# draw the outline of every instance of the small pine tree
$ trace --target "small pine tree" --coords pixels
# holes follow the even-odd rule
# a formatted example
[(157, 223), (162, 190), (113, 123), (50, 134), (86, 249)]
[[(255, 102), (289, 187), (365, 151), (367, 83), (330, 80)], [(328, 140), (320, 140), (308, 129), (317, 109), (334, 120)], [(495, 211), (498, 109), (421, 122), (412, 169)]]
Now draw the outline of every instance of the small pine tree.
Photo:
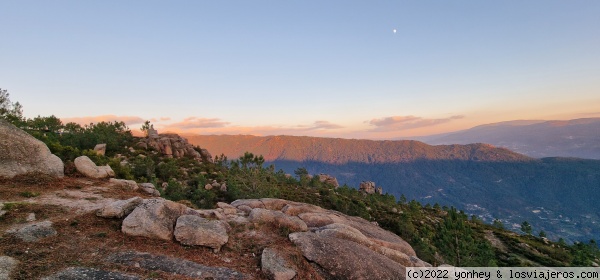
[(532, 231), (532, 226), (526, 221), (524, 221), (521, 225), (521, 231), (522, 231), (528, 235), (531, 235)]

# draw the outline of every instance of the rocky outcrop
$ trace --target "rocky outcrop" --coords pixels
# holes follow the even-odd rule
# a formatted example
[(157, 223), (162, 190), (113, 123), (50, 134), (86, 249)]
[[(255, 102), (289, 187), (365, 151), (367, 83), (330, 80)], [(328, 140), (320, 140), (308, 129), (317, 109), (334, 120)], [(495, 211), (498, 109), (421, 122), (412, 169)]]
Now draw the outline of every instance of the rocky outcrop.
[[(286, 226), (291, 233), (289, 238), (302, 252), (305, 257), (320, 268), (325, 278), (340, 279), (403, 279), (405, 266), (430, 266), (417, 257), (414, 250), (408, 243), (398, 236), (362, 218), (349, 216), (335, 211), (324, 209), (314, 205), (283, 200), (266, 198), (258, 199), (236, 200), (230, 204), (245, 212), (249, 212), (249, 222), (270, 223), (280, 227)], [(307, 226), (306, 230), (302, 227), (290, 227), (289, 222), (299, 220)], [(355, 268), (356, 262), (360, 264)]]
[(64, 177), (64, 164), (57, 156), (53, 155), (45, 144), (22, 130), (3, 120), (0, 120), (0, 177), (6, 177), (11, 178), (18, 175), (32, 173), (40, 173), (50, 175), (56, 177)]
[(278, 250), (274, 248), (268, 247), (263, 250), (261, 257), (261, 264), (262, 270), (270, 279), (277, 280), (291, 280), (296, 276), (296, 272), (286, 261)]
[(339, 186), (339, 184), (336, 178), (330, 175), (321, 173), (321, 174), (318, 175), (319, 181), (323, 183), (328, 184), (334, 187), (334, 188), (338, 188)]
[(137, 206), (143, 202), (143, 199), (139, 197), (134, 197), (129, 199), (116, 201), (107, 205), (101, 209), (98, 210), (96, 214), (97, 216), (107, 218), (122, 218), (130, 214)]
[(377, 187), (375, 186), (375, 182), (369, 181), (364, 181), (360, 183), (359, 190), (367, 194), (372, 194), (376, 193), (381, 195), (382, 193), (383, 195), (383, 191), (382, 187)]
[(98, 166), (90, 159), (86, 156), (81, 156), (74, 159), (74, 164), (78, 172), (89, 178), (93, 178), (98, 179), (106, 178), (115, 177), (115, 174), (111, 167), (107, 165), (105, 166)]
[[(228, 223), (237, 224), (252, 223), (258, 226), (267, 224), (289, 234), (289, 240), (298, 247), (303, 256), (313, 264), (325, 279), (404, 279), (404, 267), (423, 266), (431, 266), (417, 257), (412, 247), (400, 237), (362, 218), (349, 216), (336, 211), (328, 210), (314, 205), (273, 198), (235, 200), (232, 204), (218, 203), (218, 209), (195, 210), (174, 202), (158, 198), (143, 200), (122, 222), (122, 232), (128, 235), (141, 236), (166, 240), (175, 240), (184, 245), (209, 247), (218, 252), (229, 240), (228, 231), (232, 228)], [(263, 250), (262, 261), (262, 270), (272, 279), (292, 279), (295, 274), (294, 265), (288, 265), (285, 257), (272, 248)], [(121, 211), (109, 209), (127, 208), (128, 201), (120, 201), (109, 205), (100, 211), (115, 213), (107, 216), (114, 217), (120, 216)]]
[(223, 222), (210, 220), (193, 215), (183, 215), (178, 218), (177, 221), (174, 232), (175, 239), (182, 244), (190, 246), (203, 246), (213, 248), (215, 252), (218, 252), (223, 245), (227, 243), (229, 237), (227, 233), (227, 228)]
[(123, 220), (122, 227), (122, 232), (128, 235), (137, 236), (142, 236), (172, 241), (175, 224), (178, 218), (183, 215), (197, 215), (196, 211), (181, 204), (160, 198), (155, 199), (149, 199), (145, 200), (139, 205)]
[(199, 161), (206, 160), (212, 162), (212, 155), (205, 149), (200, 149), (200, 152), (195, 149), (193, 145), (189, 144), (186, 139), (176, 134), (158, 134), (157, 131), (152, 128), (148, 132), (148, 136), (140, 141), (137, 146), (145, 149), (152, 148), (158, 151), (163, 155), (167, 157), (180, 158), (186, 156), (191, 157)]

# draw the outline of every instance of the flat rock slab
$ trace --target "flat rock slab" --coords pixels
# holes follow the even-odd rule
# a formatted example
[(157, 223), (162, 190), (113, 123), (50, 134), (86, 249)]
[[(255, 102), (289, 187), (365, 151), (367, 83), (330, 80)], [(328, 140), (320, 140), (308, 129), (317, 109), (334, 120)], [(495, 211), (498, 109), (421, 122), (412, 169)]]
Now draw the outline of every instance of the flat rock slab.
[(318, 235), (312, 232), (297, 232), (289, 235), (289, 239), (301, 250), (305, 258), (316, 264), (326, 279), (396, 279), (400, 280), (405, 278), (405, 268), (399, 264), (386, 257), (371, 250), (364, 246), (357, 243), (328, 236), (324, 236)]
[(26, 242), (35, 242), (40, 239), (56, 235), (57, 231), (52, 227), (52, 222), (48, 221), (45, 221), (27, 225), (19, 229), (15, 229), (7, 231), (7, 233), (12, 234), (16, 237)]
[(17, 268), (18, 262), (17, 260), (11, 257), (5, 256), (0, 256), (0, 280), (9, 280), (10, 274), (11, 274), (13, 270)]
[(160, 255), (152, 255), (148, 253), (130, 251), (128, 252), (122, 252), (111, 255), (108, 259), (109, 262), (131, 266), (139, 267), (147, 270), (160, 271), (181, 275), (197, 279), (212, 279), (216, 280), (241, 279), (245, 279), (244, 275), (237, 271), (227, 268), (205, 266), (191, 261)]
[(96, 269), (80, 267), (72, 267), (47, 277), (41, 279), (44, 280), (78, 280), (82, 279), (93, 280), (135, 280), (142, 279), (137, 276), (120, 273), (121, 272), (108, 271)]

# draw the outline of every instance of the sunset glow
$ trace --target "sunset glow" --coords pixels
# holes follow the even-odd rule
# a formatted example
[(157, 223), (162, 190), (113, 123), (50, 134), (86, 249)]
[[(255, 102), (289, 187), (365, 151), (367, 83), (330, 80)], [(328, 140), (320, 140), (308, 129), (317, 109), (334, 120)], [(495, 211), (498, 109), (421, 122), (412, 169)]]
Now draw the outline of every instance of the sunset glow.
[(0, 51), (0, 88), (9, 90), (12, 100), (21, 102), (27, 117), (55, 114), (65, 122), (86, 123), (113, 120), (123, 121), (136, 131), (145, 120), (150, 120), (159, 131), (198, 134), (300, 135), (349, 138), (394, 139), (448, 132), (488, 123), (522, 119), (550, 120), (600, 117), (600, 3), (595, 1), (571, 2), (560, 1), (482, 2), (385, 1), (375, 3), (359, 1), (245, 2), (182, 1), (178, 2), (83, 2), (11, 1), (0, 4), (3, 42)]

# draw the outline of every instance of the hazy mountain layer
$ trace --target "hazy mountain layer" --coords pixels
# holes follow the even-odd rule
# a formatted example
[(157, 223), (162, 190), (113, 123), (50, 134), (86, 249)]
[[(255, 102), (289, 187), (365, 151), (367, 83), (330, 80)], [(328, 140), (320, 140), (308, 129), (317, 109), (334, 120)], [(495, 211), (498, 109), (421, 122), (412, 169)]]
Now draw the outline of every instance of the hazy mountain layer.
[(513, 121), (484, 125), (461, 131), (450, 133), (416, 138), (431, 145), (450, 144), (487, 143), (506, 148), (536, 158), (561, 156), (562, 157), (575, 157), (593, 159), (600, 159), (600, 118), (589, 118), (564, 121)]

